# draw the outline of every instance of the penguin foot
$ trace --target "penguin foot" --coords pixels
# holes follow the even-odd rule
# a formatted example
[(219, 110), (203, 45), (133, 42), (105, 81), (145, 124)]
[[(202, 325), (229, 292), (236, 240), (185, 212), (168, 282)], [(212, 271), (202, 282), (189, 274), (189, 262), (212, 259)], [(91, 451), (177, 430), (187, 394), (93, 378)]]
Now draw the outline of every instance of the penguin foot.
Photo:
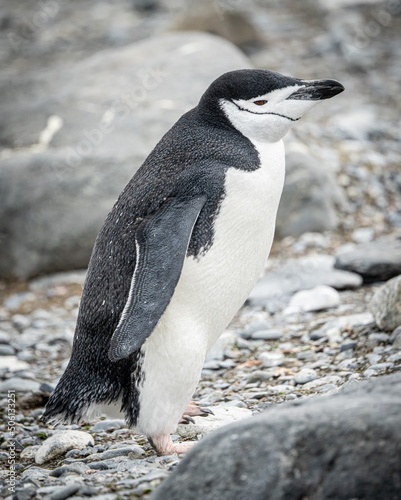
[(183, 454), (189, 451), (196, 442), (191, 442), (173, 443), (170, 434), (164, 434), (152, 438), (148, 437), (149, 442), (155, 450), (159, 455)]
[(191, 418), (195, 416), (200, 416), (205, 417), (213, 413), (210, 409), (201, 407), (196, 403), (192, 401), (188, 404), (188, 405), (186, 409), (179, 422), (180, 423), (186, 424), (190, 423), (194, 423), (194, 420)]

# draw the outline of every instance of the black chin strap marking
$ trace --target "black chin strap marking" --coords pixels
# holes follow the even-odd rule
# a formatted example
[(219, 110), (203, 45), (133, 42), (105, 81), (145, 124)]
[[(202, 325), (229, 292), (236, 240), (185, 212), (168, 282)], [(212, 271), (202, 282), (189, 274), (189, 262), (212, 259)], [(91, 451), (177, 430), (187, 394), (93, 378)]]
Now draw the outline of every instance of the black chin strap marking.
[(252, 114), (261, 115), (268, 115), (266, 114), (274, 115), (287, 119), (294, 122), (300, 120), (300, 117), (295, 119), (278, 113), (270, 112), (260, 113), (254, 112), (250, 110), (244, 108), (238, 105), (236, 102), (232, 101), (231, 101), (239, 110), (247, 112)]

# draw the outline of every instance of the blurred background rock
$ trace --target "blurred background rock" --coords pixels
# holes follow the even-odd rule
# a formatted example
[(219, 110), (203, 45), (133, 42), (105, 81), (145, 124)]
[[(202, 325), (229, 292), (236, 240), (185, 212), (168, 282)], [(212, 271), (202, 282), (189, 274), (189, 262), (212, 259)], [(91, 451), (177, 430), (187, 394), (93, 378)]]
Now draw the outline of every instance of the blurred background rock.
[(185, 112), (194, 106), (211, 81), (225, 71), (247, 67), (266, 68), (304, 78), (336, 78), (344, 84), (346, 93), (309, 113), (286, 140), (288, 176), (278, 217), (277, 238), (286, 238), (284, 247), (299, 249), (309, 245), (296, 240), (303, 234), (321, 232), (328, 236), (332, 252), (343, 244), (369, 243), (384, 235), (397, 235), (401, 227), (400, 119), (401, 43), (401, 3), (397, 1), (352, 0), (320, 1), (215, 0), (211, 2), (146, 0), (75, 0), (2, 1), (0, 7), (0, 149), (0, 277), (24, 279), (50, 272), (86, 268), (96, 234), (119, 193), (164, 132)]

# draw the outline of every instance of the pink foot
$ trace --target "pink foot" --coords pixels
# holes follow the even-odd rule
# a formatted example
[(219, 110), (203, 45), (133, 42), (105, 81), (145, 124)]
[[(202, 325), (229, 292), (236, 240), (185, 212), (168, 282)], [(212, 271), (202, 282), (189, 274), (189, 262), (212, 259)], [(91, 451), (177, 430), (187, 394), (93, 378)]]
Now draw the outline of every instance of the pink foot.
[(196, 402), (191, 401), (188, 405), (186, 409), (179, 422), (180, 423), (188, 424), (189, 422), (194, 423), (192, 417), (197, 416), (207, 417), (209, 414), (213, 414), (211, 410), (204, 408), (200, 407)]
[(149, 442), (159, 455), (183, 454), (189, 451), (195, 443), (190, 441), (181, 443), (173, 443), (170, 434), (164, 434), (156, 437), (148, 438)]

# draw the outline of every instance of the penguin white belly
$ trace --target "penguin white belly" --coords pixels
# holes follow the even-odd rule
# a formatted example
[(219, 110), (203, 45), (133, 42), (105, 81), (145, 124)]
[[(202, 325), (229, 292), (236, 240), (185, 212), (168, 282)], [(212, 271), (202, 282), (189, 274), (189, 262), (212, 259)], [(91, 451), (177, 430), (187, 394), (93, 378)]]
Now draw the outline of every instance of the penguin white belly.
[(150, 436), (175, 431), (176, 425), (192, 395), (199, 380), (206, 353), (216, 341), (246, 299), (263, 270), (273, 240), (276, 215), (284, 181), (285, 167), (284, 145), (282, 141), (275, 143), (255, 145), (259, 153), (261, 167), (253, 172), (231, 168), (227, 171), (225, 185), (225, 196), (215, 220), (213, 244), (206, 254), (197, 259), (186, 257), (179, 282), (169, 305), (157, 326), (142, 348), (144, 355), (142, 368), (145, 374), (143, 383), (140, 389), (140, 408), (137, 429)]

